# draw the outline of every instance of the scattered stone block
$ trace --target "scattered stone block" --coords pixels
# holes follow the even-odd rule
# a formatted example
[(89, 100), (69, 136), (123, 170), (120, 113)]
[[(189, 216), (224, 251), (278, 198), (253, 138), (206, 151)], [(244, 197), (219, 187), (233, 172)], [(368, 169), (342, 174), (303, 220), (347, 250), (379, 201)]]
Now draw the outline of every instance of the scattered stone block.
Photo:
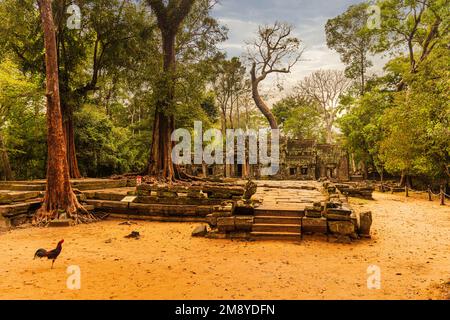
[(217, 227), (219, 231), (220, 232), (224, 233), (228, 232), (235, 231), (236, 227), (235, 222), (235, 217), (233, 216), (229, 217), (223, 217), (217, 218)]
[(229, 211), (215, 211), (210, 214), (206, 215), (207, 222), (212, 228), (217, 227), (217, 219), (220, 218), (227, 217), (231, 217), (232, 215), (233, 214)]
[(355, 228), (354, 224), (350, 221), (328, 221), (328, 227), (331, 233), (340, 235), (349, 236), (354, 234), (355, 232)]
[(342, 206), (341, 202), (334, 200), (330, 201), (329, 201), (324, 204), (325, 205), (325, 209), (336, 209), (341, 207)]
[[(358, 215), (354, 212), (352, 212), (352, 214), (350, 216), (350, 221), (354, 224), (355, 230), (359, 230), (359, 219)], [(355, 236), (357, 236), (356, 233)]]
[(13, 216), (10, 219), (10, 223), (12, 227), (17, 227), (21, 225), (23, 225), (29, 222), (30, 218), (31, 217), (27, 214), (21, 214)]
[(366, 211), (368, 212), (364, 212), (360, 213), (359, 224), (359, 228), (358, 232), (361, 236), (366, 237), (370, 237), (370, 231), (373, 219), (372, 218), (372, 212), (370, 211)]
[(158, 197), (169, 198), (177, 198), (178, 196), (177, 192), (169, 191), (158, 191)]
[(206, 216), (206, 220), (208, 224), (209, 224), (211, 228), (213, 228), (217, 227), (217, 216), (214, 215), (214, 214), (210, 214)]
[(228, 204), (224, 205), (223, 204), (219, 206), (214, 206), (214, 210), (218, 212), (227, 212), (231, 213), (233, 209), (233, 205), (232, 204)]
[(326, 234), (327, 232), (327, 220), (324, 218), (315, 218), (303, 217), (302, 220), (302, 232), (305, 233), (321, 233)]
[(12, 192), (0, 193), (0, 204), (10, 204), (16, 202), (22, 202), (31, 199), (37, 198), (41, 196), (41, 192), (35, 191), (32, 191), (28, 192)]
[(204, 237), (207, 233), (207, 226), (205, 225), (199, 225), (193, 230), (192, 235), (194, 237)]
[(206, 194), (202, 193), (200, 190), (189, 190), (187, 193), (187, 197), (190, 198), (198, 199), (202, 199), (206, 198)]
[(317, 202), (317, 201), (313, 203), (313, 207), (322, 210), (320, 211), (324, 210), (324, 203), (322, 202)]
[(219, 199), (232, 199), (233, 197), (234, 196), (230, 193), (224, 192), (208, 192), (208, 198)]
[(327, 214), (333, 214), (342, 216), (346, 216), (348, 217), (352, 214), (352, 210), (344, 208), (328, 208), (326, 211)]
[(49, 226), (50, 227), (69, 227), (74, 225), (74, 221), (71, 219), (57, 219), (59, 220), (54, 220), (50, 221)]
[(38, 209), (41, 205), (41, 201), (40, 200), (38, 201), (33, 201), (22, 203), (7, 205), (0, 206), (0, 215), (2, 215), (8, 218), (23, 214), (28, 214), (29, 212), (33, 212)]
[(251, 231), (253, 226), (254, 221), (254, 217), (252, 216), (236, 216), (235, 218), (235, 222), (236, 230), (239, 231)]
[(334, 186), (328, 186), (327, 189), (327, 191), (329, 194), (336, 193), (336, 187)]
[(254, 206), (250, 203), (245, 203), (245, 202), (240, 200), (239, 202), (238, 200), (234, 208), (234, 212), (232, 212), (236, 215), (243, 215), (245, 216), (254, 215)]
[(361, 198), (371, 200), (373, 200), (372, 195), (372, 194), (375, 189), (373, 186), (363, 183), (351, 183), (347, 184), (337, 184), (336, 186), (339, 191), (347, 196), (352, 197)]
[(320, 218), (322, 215), (322, 213), (321, 209), (314, 207), (305, 207), (305, 213), (306, 217), (313, 218)]
[(0, 232), (7, 231), (11, 228), (11, 224), (9, 219), (6, 218), (1, 215), (0, 216)]
[(133, 239), (137, 240), (140, 239), (140, 233), (137, 231), (133, 231), (128, 235), (124, 237), (126, 238)]
[(126, 186), (129, 187), (135, 187), (137, 186), (136, 179), (127, 179), (126, 182)]
[(350, 216), (339, 215), (337, 214), (325, 213), (325, 217), (329, 220), (338, 221), (351, 221), (351, 220)]

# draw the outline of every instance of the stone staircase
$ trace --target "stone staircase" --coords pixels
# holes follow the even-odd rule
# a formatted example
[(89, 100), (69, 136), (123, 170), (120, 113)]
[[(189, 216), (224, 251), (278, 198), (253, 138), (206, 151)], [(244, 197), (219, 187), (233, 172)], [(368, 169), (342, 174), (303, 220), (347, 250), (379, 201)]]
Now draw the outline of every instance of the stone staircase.
[(304, 211), (291, 209), (279, 209), (257, 208), (256, 207), (255, 212), (254, 222), (251, 234), (250, 233), (251, 238), (259, 240), (286, 240), (301, 241), (301, 221)]

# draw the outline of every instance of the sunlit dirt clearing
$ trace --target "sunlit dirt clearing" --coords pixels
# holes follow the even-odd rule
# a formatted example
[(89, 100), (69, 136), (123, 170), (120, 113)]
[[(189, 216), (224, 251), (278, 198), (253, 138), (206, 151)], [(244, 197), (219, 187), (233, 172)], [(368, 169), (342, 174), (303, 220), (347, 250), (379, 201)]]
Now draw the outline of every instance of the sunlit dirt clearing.
[[(357, 241), (351, 244), (339, 244), (327, 242), (325, 237), (305, 237), (302, 242), (252, 242), (191, 238), (190, 233), (197, 224), (179, 223), (137, 222), (131, 226), (118, 224), (122, 221), (104, 221), (99, 223), (59, 229), (43, 229), (31, 228), (14, 230), (0, 235), (0, 273), (2, 277), (0, 284), (0, 298), (7, 299), (296, 299), (448, 299), (450, 275), (450, 206), (440, 207), (437, 201), (427, 202), (425, 196), (406, 198), (401, 195), (374, 193), (375, 201), (351, 199), (352, 206), (374, 211), (373, 239)], [(43, 247), (51, 250), (60, 239), (65, 239), (62, 253), (56, 262), (54, 269), (50, 269), (51, 261), (33, 259), (34, 250)], [(69, 265), (78, 265), (81, 269), (81, 290), (68, 290), (66, 284), (68, 275), (66, 271)], [(367, 289), (367, 269), (371, 264), (381, 267), (381, 290)], [(123, 238), (133, 230), (139, 231), (142, 236), (140, 240)]]

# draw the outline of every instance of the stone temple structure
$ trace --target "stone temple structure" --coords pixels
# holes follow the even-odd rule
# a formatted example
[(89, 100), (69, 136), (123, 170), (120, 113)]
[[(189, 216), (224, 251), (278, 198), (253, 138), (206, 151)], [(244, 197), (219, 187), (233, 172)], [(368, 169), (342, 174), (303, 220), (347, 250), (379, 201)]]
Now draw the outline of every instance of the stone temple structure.
[(342, 150), (338, 145), (330, 144), (319, 144), (314, 140), (285, 139), (281, 144), (280, 149), (280, 169), (278, 177), (282, 179), (305, 180), (314, 180), (325, 177), (330, 179), (349, 180), (349, 165), (347, 153)]
[[(280, 167), (277, 175), (268, 178), (278, 180), (316, 180), (322, 178), (326, 178), (334, 180), (345, 181), (349, 181), (349, 166), (348, 155), (339, 145), (331, 144), (322, 144), (318, 143), (314, 140), (309, 140), (282, 138), (280, 141)], [(249, 177), (259, 179), (261, 178), (259, 165), (247, 165), (239, 164), (229, 165), (227, 168), (223, 165), (214, 164), (216, 165), (191, 165), (186, 168), (187, 172), (194, 175), (202, 175), (210, 177), (226, 177), (244, 178)]]

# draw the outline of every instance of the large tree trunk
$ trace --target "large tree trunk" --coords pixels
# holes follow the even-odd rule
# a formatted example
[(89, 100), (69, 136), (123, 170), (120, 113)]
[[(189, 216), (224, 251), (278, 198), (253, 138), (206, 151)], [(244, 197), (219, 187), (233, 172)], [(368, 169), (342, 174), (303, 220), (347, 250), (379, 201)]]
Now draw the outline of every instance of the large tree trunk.
[(354, 153), (352, 153), (351, 156), (351, 162), (352, 174), (356, 172), (357, 169), (356, 164)]
[(171, 135), (175, 128), (174, 119), (173, 114), (169, 114), (172, 110), (174, 106), (175, 76), (176, 69), (175, 48), (175, 34), (163, 32), (163, 51), (164, 55), (163, 76), (159, 89), (161, 94), (157, 102), (153, 127), (153, 133), (151, 150), (147, 174), (171, 181), (178, 177), (175, 176), (176, 169), (173, 164), (171, 157), (173, 144), (171, 140)]
[(326, 143), (329, 144), (333, 144), (333, 124), (330, 120), (330, 122), (326, 124)]
[(268, 121), (270, 125), (271, 129), (278, 129), (278, 125), (276, 120), (274, 116), (270, 110), (260, 96), (258, 88), (258, 86), (260, 82), (256, 76), (256, 64), (254, 63), (251, 70), (252, 95), (254, 101), (259, 110), (261, 111)]
[(74, 133), (73, 116), (73, 108), (65, 103), (62, 107), (63, 117), (63, 121), (65, 141), (67, 153), (67, 160), (69, 168), (69, 172), (70, 178), (78, 179), (82, 177), (79, 171), (78, 163), (76, 153)]
[(3, 172), (5, 180), (9, 181), (13, 180), (13, 176), (11, 168), (7, 151), (5, 146), (4, 143), (2, 134), (0, 132), (0, 149), (2, 166), (3, 168)]
[(45, 196), (41, 209), (36, 213), (35, 222), (41, 223), (45, 223), (53, 219), (64, 218), (71, 218), (78, 221), (83, 219), (77, 215), (78, 210), (84, 210), (82, 206), (79, 204), (70, 184), (68, 165), (66, 155), (65, 141), (60, 103), (56, 42), (55, 35), (55, 30), (52, 13), (51, 0), (38, 0), (44, 34), (46, 74), (47, 119), (47, 142), (48, 148), (47, 171), (47, 183)]
[(178, 30), (184, 19), (189, 13), (195, 0), (183, 0), (165, 3), (161, 0), (147, 0), (157, 17), (158, 27), (161, 31), (163, 56), (163, 73), (159, 88), (158, 97), (156, 104), (153, 132), (153, 137), (149, 161), (146, 172), (149, 174), (170, 182), (180, 178), (180, 173), (176, 166), (172, 162), (171, 156), (173, 145), (171, 139), (171, 135), (175, 128), (175, 120), (174, 116), (175, 108), (174, 98), (175, 96), (176, 68), (175, 41)]

